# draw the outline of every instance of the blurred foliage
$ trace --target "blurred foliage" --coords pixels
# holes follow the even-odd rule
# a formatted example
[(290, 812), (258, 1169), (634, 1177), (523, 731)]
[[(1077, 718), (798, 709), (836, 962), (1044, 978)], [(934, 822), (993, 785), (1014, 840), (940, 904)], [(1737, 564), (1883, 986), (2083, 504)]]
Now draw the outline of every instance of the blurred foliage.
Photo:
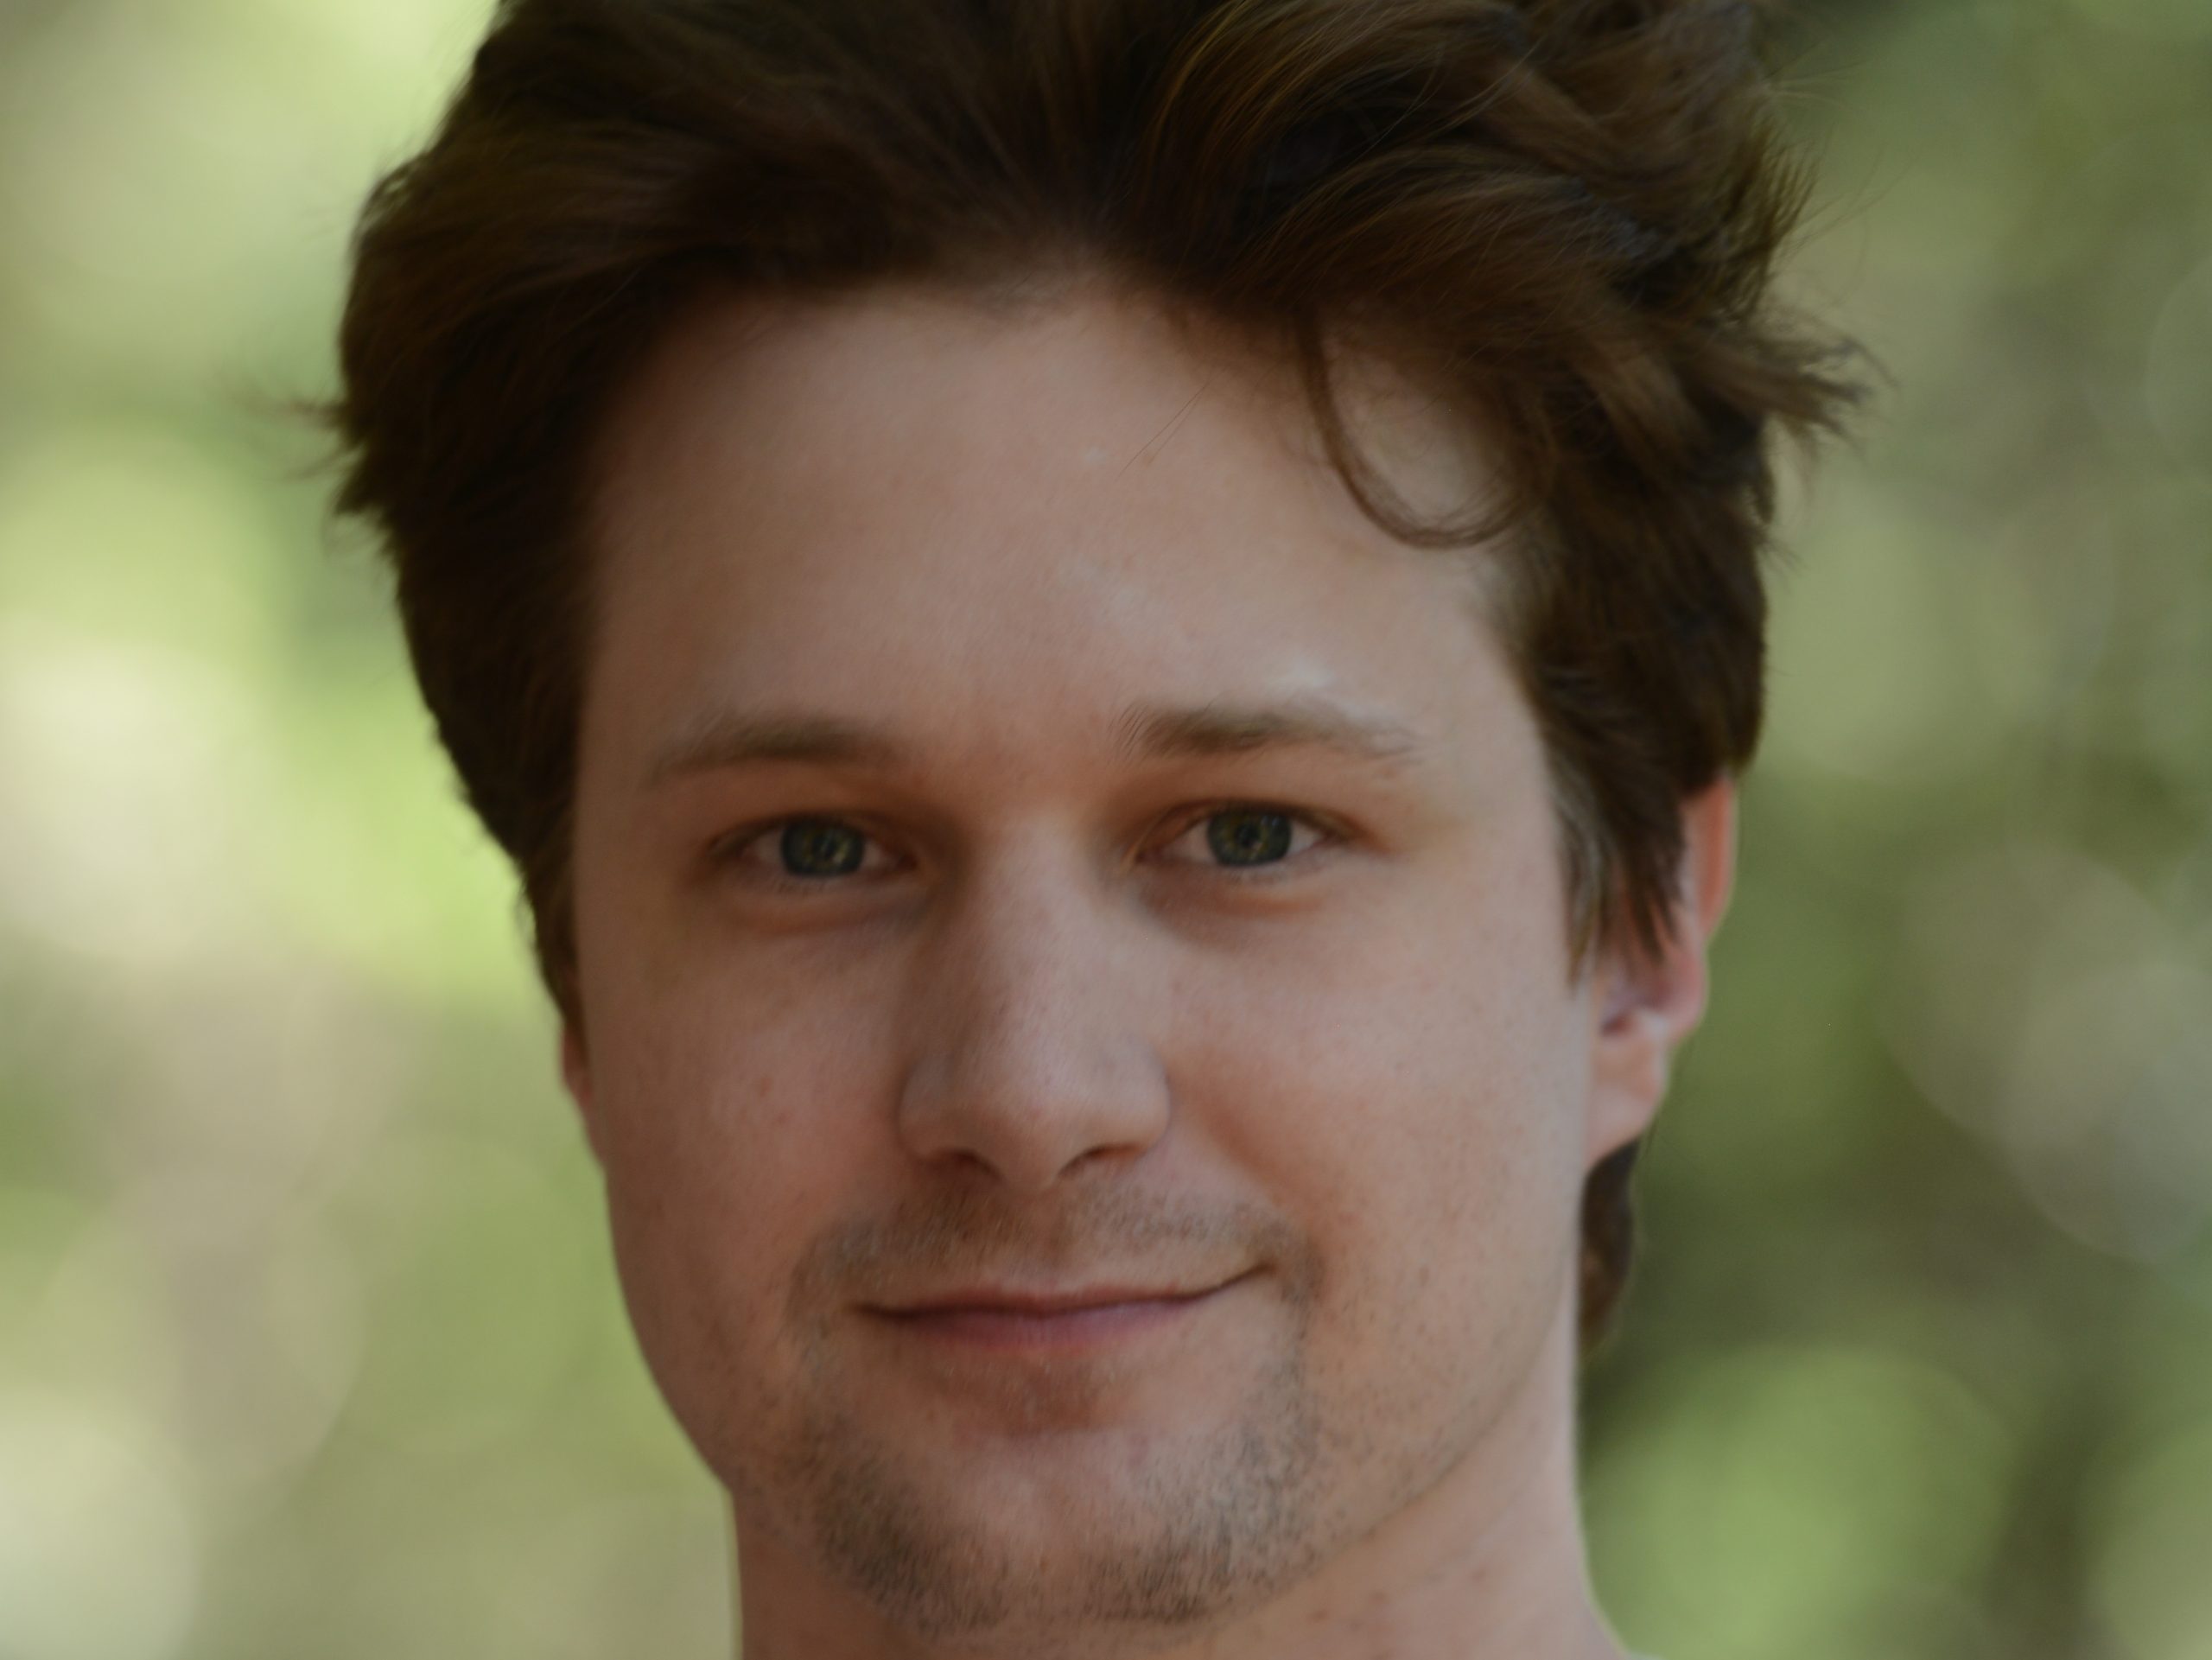
[[(327, 387), (346, 232), (366, 184), (423, 135), (485, 22), (484, 0), (0, 0), (0, 1654), (15, 1660), (725, 1654), (728, 1597), (720, 1498), (666, 1418), (626, 1332), (585, 1155), (517, 932), (511, 879), (465, 816), (433, 747), (370, 551), (323, 520), (327, 482), (279, 400)], [(1790, 107), (1821, 160), (1821, 192), (1795, 289), (1865, 340), (1890, 378), (1859, 441), (1805, 477), (1789, 506), (1766, 749), (1746, 792), (1743, 869), (1707, 1030), (1690, 1047), (1643, 1176), (1646, 1247), (1624, 1328), (1585, 1381), (1593, 1568), (1624, 1635), (1669, 1660), (2212, 1660), (2212, 4), (2204, 0), (1916, 0), (1817, 15)]]

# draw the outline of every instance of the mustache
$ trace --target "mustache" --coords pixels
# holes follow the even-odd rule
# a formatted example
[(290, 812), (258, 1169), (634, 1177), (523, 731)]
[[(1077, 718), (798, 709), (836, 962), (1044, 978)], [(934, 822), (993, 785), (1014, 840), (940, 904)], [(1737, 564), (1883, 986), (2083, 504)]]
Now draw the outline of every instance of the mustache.
[(855, 1218), (827, 1228), (803, 1251), (790, 1288), (793, 1313), (822, 1312), (851, 1302), (879, 1302), (947, 1283), (969, 1281), (1185, 1282), (1224, 1279), (1257, 1267), (1277, 1272), (1294, 1305), (1308, 1306), (1320, 1285), (1320, 1256), (1307, 1234), (1276, 1212), (1255, 1204), (1166, 1194), (1120, 1184), (1075, 1185), (1048, 1199), (1020, 1199), (995, 1186), (950, 1186), (908, 1197), (880, 1215)]

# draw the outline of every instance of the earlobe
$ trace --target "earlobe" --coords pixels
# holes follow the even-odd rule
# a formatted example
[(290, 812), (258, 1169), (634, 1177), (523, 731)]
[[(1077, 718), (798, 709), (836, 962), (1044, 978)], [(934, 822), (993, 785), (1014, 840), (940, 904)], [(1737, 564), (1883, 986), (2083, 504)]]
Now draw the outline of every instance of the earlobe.
[(1587, 1167), (1646, 1131), (1663, 1097), (1675, 1052), (1701, 1021), (1707, 1001), (1707, 946), (1725, 913), (1733, 881), (1736, 798), (1733, 781), (1725, 778), (1682, 805), (1684, 842), (1672, 936), (1655, 955), (1629, 941), (1605, 951), (1598, 974)]

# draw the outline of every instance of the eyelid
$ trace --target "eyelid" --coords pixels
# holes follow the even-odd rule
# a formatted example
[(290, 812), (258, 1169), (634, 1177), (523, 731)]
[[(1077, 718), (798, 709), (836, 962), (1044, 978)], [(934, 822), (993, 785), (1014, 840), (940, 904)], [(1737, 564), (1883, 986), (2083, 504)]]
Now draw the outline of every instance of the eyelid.
[(716, 838), (707, 847), (707, 862), (713, 872), (753, 868), (744, 880), (771, 892), (822, 897), (841, 889), (848, 891), (869, 872), (865, 851), (862, 869), (850, 876), (834, 879), (808, 879), (788, 875), (768, 862), (757, 865), (741, 856), (796, 823), (829, 824), (855, 831), (873, 848), (882, 848), (884, 839), (871, 830), (865, 817), (835, 813), (795, 813), (744, 827)]
[(1274, 803), (1243, 799), (1229, 799), (1192, 809), (1175, 821), (1178, 828), (1158, 845), (1172, 845), (1214, 817), (1233, 811), (1276, 815), (1317, 833), (1315, 840), (1306, 847), (1286, 854), (1283, 858), (1261, 865), (1244, 867), (1179, 861), (1168, 862), (1242, 882), (1264, 881), (1300, 868), (1315, 853), (1345, 839), (1335, 824), (1318, 814)]
[[(1308, 859), (1347, 839), (1342, 829), (1331, 819), (1314, 812), (1268, 801), (1230, 798), (1188, 808), (1167, 819), (1174, 830), (1153, 842), (1154, 849), (1170, 846), (1217, 815), (1241, 811), (1278, 815), (1316, 833), (1314, 841), (1274, 862), (1250, 867), (1211, 864), (1197, 860), (1168, 860), (1168, 865), (1246, 884), (1275, 880), (1300, 868)], [(830, 823), (856, 831), (872, 846), (883, 847), (883, 838), (869, 829), (866, 817), (830, 813), (797, 813), (742, 828), (710, 843), (707, 857), (713, 869), (741, 868), (749, 862), (740, 856), (794, 823)], [(769, 891), (820, 897), (854, 888), (868, 873), (864, 856), (863, 869), (844, 877), (810, 879), (791, 876), (768, 864), (760, 867), (746, 879)]]

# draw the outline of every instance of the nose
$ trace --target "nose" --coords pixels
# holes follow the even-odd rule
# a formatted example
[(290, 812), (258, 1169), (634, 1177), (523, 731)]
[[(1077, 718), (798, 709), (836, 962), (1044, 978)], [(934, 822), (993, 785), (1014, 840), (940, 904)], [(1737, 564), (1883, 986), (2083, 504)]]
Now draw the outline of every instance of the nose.
[(899, 1135), (907, 1153), (925, 1163), (978, 1165), (1021, 1193), (1041, 1193), (1085, 1161), (1138, 1157), (1166, 1132), (1170, 1115), (1168, 1083), (1147, 1032), (1141, 942), (1116, 913), (1112, 898), (1072, 856), (1034, 847), (973, 863), (950, 889), (916, 967), (915, 1053), (899, 1098)]

